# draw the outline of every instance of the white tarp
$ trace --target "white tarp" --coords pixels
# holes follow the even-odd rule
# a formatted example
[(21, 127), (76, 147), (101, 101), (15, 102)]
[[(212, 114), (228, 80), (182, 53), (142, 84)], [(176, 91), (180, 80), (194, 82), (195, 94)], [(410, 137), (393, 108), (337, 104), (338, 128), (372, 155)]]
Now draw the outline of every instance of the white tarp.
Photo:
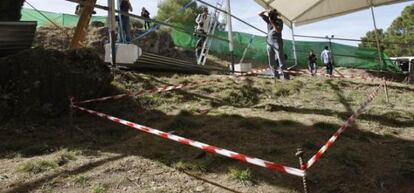
[(371, 5), (378, 6), (409, 1), (411, 0), (255, 0), (258, 4), (265, 8), (274, 8), (278, 10), (284, 18), (285, 22), (293, 23), (296, 26), (304, 25), (333, 17), (343, 15), (364, 9), (368, 9)]

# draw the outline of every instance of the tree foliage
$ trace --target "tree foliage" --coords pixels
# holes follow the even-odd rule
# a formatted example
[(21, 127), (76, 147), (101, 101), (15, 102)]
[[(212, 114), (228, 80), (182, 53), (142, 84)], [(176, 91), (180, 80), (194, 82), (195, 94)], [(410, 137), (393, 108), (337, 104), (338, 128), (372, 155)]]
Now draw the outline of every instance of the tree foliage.
[(183, 23), (187, 24), (189, 23), (193, 23), (198, 13), (197, 3), (194, 3), (188, 8), (183, 12), (179, 14), (177, 14), (179, 10), (191, 1), (192, 0), (163, 0), (159, 3), (158, 7), (158, 11), (156, 19), (159, 20), (163, 21), (167, 19), (172, 16), (175, 16), (170, 21), (170, 22), (177, 23)]
[(19, 21), (21, 17), (21, 9), (23, 5), (25, 0), (0, 0), (0, 21)]
[(405, 45), (392, 44), (388, 44), (385, 51), (392, 56), (414, 56), (414, 4), (411, 5), (406, 7), (398, 18), (393, 21), (391, 25), (388, 29), (385, 41), (392, 42), (399, 42)]
[[(368, 32), (367, 32), (365, 36), (361, 38), (362, 42), (359, 45), (359, 47), (370, 48), (377, 48), (376, 35), (375, 30), (373, 30)], [(379, 36), (379, 40), (384, 40), (385, 38), (385, 34), (383, 29), (377, 29), (377, 32)], [(385, 47), (383, 41), (380, 41), (380, 45), (383, 50)]]
[[(414, 4), (406, 7), (398, 18), (395, 19), (384, 34), (384, 30), (380, 29), (377, 31), (380, 37), (380, 45), (382, 50), (386, 53), (391, 56), (414, 56)], [(359, 47), (376, 48), (376, 43), (375, 30), (367, 32), (365, 36), (361, 38), (362, 41)]]

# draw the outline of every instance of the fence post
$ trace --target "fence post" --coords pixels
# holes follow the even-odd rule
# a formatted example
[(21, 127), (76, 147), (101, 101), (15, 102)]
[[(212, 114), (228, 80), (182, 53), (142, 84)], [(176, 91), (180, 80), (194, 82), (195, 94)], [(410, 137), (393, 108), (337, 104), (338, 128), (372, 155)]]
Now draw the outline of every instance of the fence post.
[[(306, 169), (303, 166), (303, 152), (302, 148), (297, 148), (297, 151), (295, 155), (298, 157), (301, 170), (302, 169)], [(302, 178), (303, 185), (304, 189), (304, 193), (309, 193), (307, 183), (306, 176), (306, 172), (305, 170), (305, 174)]]
[(389, 97), (387, 85), (387, 82), (385, 78), (383, 78), (384, 84), (384, 89), (386, 96), (387, 103), (391, 102), (389, 101)]
[(73, 130), (74, 126), (73, 121), (73, 117), (74, 111), (73, 106), (74, 102), (73, 104), (74, 98), (71, 96), (69, 96), (69, 124), (71, 128), (70, 129), (70, 136), (72, 139), (73, 135)]

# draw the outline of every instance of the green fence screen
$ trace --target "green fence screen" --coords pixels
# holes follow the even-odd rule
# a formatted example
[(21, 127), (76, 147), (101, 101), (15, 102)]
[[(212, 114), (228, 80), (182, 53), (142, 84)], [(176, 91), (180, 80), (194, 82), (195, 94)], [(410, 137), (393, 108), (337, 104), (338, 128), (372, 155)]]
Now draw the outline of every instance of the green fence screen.
[[(41, 11), (41, 14), (38, 12), (32, 9), (23, 8), (21, 14), (22, 12), (22, 16), (21, 20), (24, 21), (37, 21), (38, 25), (38, 27), (49, 26), (53, 26), (53, 25), (49, 20), (45, 18), (42, 14), (43, 14), (57, 25), (67, 27), (73, 27), (77, 25), (79, 18), (79, 16), (75, 15), (51, 12)], [(106, 17), (102, 16), (94, 16), (90, 19), (93, 21), (100, 21), (106, 23)]]
[[(332, 43), (332, 50), (334, 54), (335, 64), (336, 66), (374, 70), (382, 70), (392, 72), (400, 72), (399, 68), (393, 64), (384, 53), (383, 57), (385, 60), (385, 64), (380, 64), (378, 61), (378, 53), (376, 49), (359, 48), (357, 47), (334, 43)], [(296, 41), (298, 63), (304, 67), (307, 63), (307, 57), (309, 50), (313, 49), (317, 56), (319, 55), (325, 46), (330, 44), (327, 42)], [(261, 36), (255, 36), (252, 44), (246, 55), (246, 60), (255, 61), (263, 63), (267, 63), (266, 43), (265, 37)], [(58, 25), (68, 27), (75, 27), (80, 17), (75, 15), (49, 12), (42, 11), (42, 13)], [(198, 39), (191, 34), (173, 30), (171, 34), (174, 42), (177, 47), (192, 49), (194, 48), (197, 40)], [(250, 34), (238, 32), (234, 32), (234, 43), (235, 47), (234, 54), (236, 59), (240, 59), (249, 42), (252, 35)], [(39, 27), (52, 25), (47, 19), (36, 11), (31, 9), (22, 9), (22, 21), (37, 21)], [(228, 47), (228, 43), (221, 40), (213, 39), (210, 49), (210, 53), (220, 56), (229, 56), (230, 54)], [(288, 40), (284, 40), (284, 50), (288, 58), (288, 65), (294, 65), (294, 59), (292, 45), (292, 41)], [(106, 17), (102, 16), (93, 16), (91, 21), (97, 21), (106, 22)], [(227, 39), (227, 32), (218, 31), (215, 35)], [(180, 25), (189, 31), (193, 31), (193, 26), (189, 25), (186, 26)]]
[[(362, 48), (335, 43), (332, 43), (332, 51), (334, 54), (335, 65), (343, 67), (376, 70), (383, 70), (393, 72), (399, 72), (399, 68), (393, 64), (385, 54), (382, 54), (386, 64), (380, 64), (377, 50), (375, 49)], [(303, 66), (307, 65), (307, 55), (312, 48), (317, 56), (322, 52), (325, 46), (330, 46), (328, 41), (315, 42), (307, 41), (296, 41), (296, 51), (299, 65)], [(246, 55), (246, 59), (253, 61), (258, 61), (263, 63), (267, 63), (266, 40), (265, 36), (255, 36), (251, 45)], [(172, 34), (173, 39), (176, 46), (184, 48), (193, 49), (195, 46), (197, 38), (190, 34), (178, 31), (173, 31)], [(241, 58), (245, 49), (248, 45), (252, 35), (250, 34), (238, 32), (234, 32), (233, 37), (235, 47), (234, 54), (236, 58)], [(226, 56), (230, 54), (227, 42), (215, 39), (213, 39), (210, 49), (210, 54)], [(294, 58), (292, 41), (288, 40), (284, 40), (284, 51), (288, 58), (287, 63), (290, 65), (294, 65)], [(222, 38), (227, 38), (228, 36), (227, 32), (216, 32), (215, 36), (218, 36)], [(189, 31), (192, 27), (188, 27)]]

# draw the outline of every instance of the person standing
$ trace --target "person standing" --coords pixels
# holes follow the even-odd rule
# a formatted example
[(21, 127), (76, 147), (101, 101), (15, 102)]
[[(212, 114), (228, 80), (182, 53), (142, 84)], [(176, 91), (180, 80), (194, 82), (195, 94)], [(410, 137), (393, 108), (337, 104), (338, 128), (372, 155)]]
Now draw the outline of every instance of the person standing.
[(310, 50), (310, 52), (308, 56), (308, 68), (310, 72), (312, 75), (313, 77), (317, 72), (317, 65), (316, 63), (317, 59), (316, 55), (315, 55), (313, 50)]
[[(150, 14), (148, 10), (147, 11), (145, 7), (143, 7), (141, 13), (141, 17), (148, 19), (150, 19)], [(147, 20), (145, 20), (144, 23), (144, 28), (145, 30), (149, 30), (150, 28), (150, 22)]]
[(258, 14), (267, 24), (268, 33), (267, 36), (267, 51), (268, 55), (269, 65), (273, 70), (274, 78), (282, 78), (289, 79), (289, 74), (283, 72), (286, 66), (285, 61), (285, 55), (283, 49), (283, 40), (282, 38), (283, 22), (280, 18), (280, 13), (275, 9), (268, 11), (263, 11)]
[(325, 46), (325, 48), (322, 52), (321, 55), (321, 59), (324, 65), (326, 65), (327, 74), (331, 76), (332, 76), (333, 72), (332, 56), (328, 46)]
[(202, 48), (207, 37), (207, 34), (210, 20), (210, 16), (208, 12), (208, 8), (206, 7), (203, 8), (203, 13), (199, 14), (196, 19), (196, 25), (197, 23), (196, 30), (198, 40), (196, 44), (196, 50), (195, 48), (196, 58), (198, 62), (200, 55), (201, 57)]
[(121, 0), (120, 9), (121, 9), (121, 13), (124, 13), (122, 14), (121, 15), (121, 24), (123, 32), (125, 35), (125, 41), (128, 43), (132, 42), (131, 41), (131, 32), (130, 17), (127, 15), (123, 15), (133, 11), (133, 9), (129, 0)]

